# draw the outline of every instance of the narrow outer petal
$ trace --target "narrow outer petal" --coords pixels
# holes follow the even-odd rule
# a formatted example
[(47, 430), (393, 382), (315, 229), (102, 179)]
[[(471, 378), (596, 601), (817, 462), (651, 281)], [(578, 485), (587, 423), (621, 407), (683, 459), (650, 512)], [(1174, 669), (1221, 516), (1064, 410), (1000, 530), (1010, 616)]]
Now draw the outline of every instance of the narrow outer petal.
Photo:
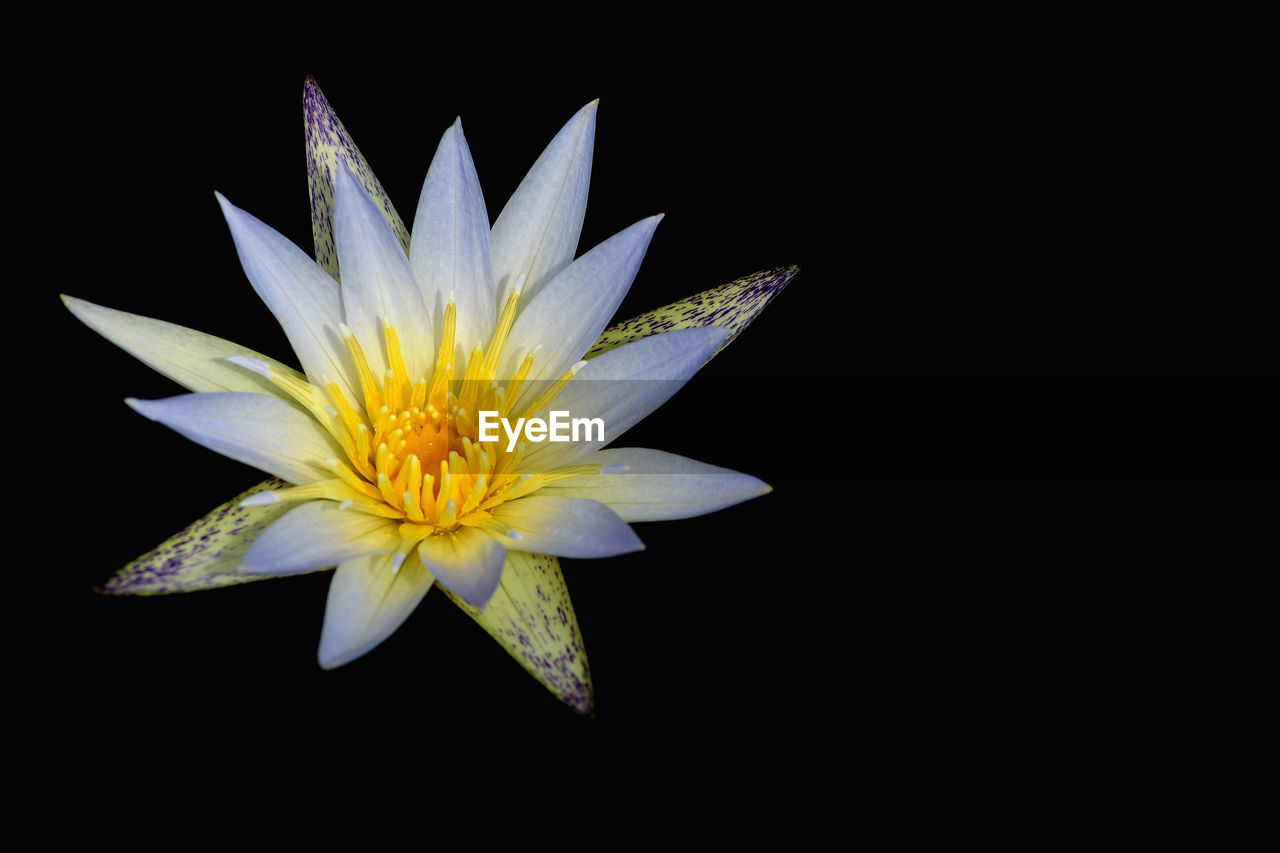
[(472, 528), (461, 528), (456, 533), (429, 537), (419, 544), (419, 556), (428, 569), (443, 587), (455, 593), (473, 607), (484, 609), (498, 584), (504, 564), (505, 554), (502, 544)]
[(389, 519), (364, 513), (340, 510), (335, 502), (316, 500), (293, 508), (256, 539), (247, 552), (240, 570), (252, 574), (287, 575), (333, 567), (353, 558), (394, 550), (399, 541), (396, 523)]
[(397, 571), (392, 568), (392, 555), (380, 554), (346, 561), (338, 566), (330, 585), (318, 655), (320, 666), (329, 669), (345, 664), (365, 654), (391, 635), (416, 608), (434, 580), (415, 557), (408, 560)]
[(519, 275), (525, 274), (524, 293), (530, 298), (573, 259), (581, 232), (587, 202), (594, 142), (597, 100), (585, 106), (563, 127), (537, 160), (495, 221), (492, 232), (493, 261), (497, 287), (497, 305), (503, 305)]
[(590, 714), (593, 708), (593, 691), (588, 663), (574, 610), (557, 557), (508, 550), (499, 586), (483, 611), (476, 609), (445, 588), (445, 593), (508, 651), (531, 674), (549, 690), (579, 713)]
[(717, 355), (750, 324), (799, 271), (799, 267), (793, 266), (757, 272), (618, 323), (604, 331), (584, 357), (590, 359), (623, 344), (655, 334), (681, 329), (717, 326), (727, 328), (730, 333), (715, 351)]
[(602, 558), (642, 550), (644, 545), (624, 520), (606, 506), (593, 500), (584, 500), (536, 494), (499, 505), (492, 512), (493, 516), (518, 534), (518, 538), (488, 533), (509, 548), (573, 558)]
[(333, 219), (337, 165), (340, 161), (349, 167), (359, 183), (373, 199), (399, 240), (405, 252), (409, 250), (409, 233), (373, 172), (314, 80), (308, 76), (304, 88), (304, 116), (308, 175), (316, 262), (336, 280), (340, 279)]
[(343, 272), (341, 291), (344, 316), (376, 377), (382, 378), (388, 366), (385, 353), (384, 324), (395, 326), (410, 378), (428, 375), (434, 353), (431, 327), (426, 303), (415, 280), (405, 253), (377, 207), (358, 184), (344, 162), (338, 168), (337, 203), (335, 225), (340, 266)]
[(653, 234), (662, 217), (658, 215), (642, 220), (608, 239), (571, 263), (526, 304), (513, 325), (506, 345), (505, 376), (512, 376), (526, 353), (540, 346), (533, 368), (532, 377), (556, 379), (581, 358), (607, 324), (628, 291), (638, 271)]
[(257, 537), (290, 508), (288, 504), (278, 503), (265, 506), (241, 506), (241, 501), (254, 494), (285, 487), (285, 482), (272, 478), (233, 498), (119, 570), (101, 588), (101, 592), (116, 595), (147, 595), (197, 591), (257, 580), (265, 576), (240, 574), (238, 569), (246, 550)]
[(192, 391), (199, 392), (232, 391), (279, 394), (279, 389), (264, 377), (227, 362), (228, 358), (237, 356), (254, 358), (295, 378), (303, 378), (298, 372), (279, 362), (241, 346), (211, 335), (174, 324), (101, 306), (68, 296), (62, 296), (64, 303), (75, 316), (95, 331), (157, 371)]
[(148, 419), (165, 424), (189, 439), (221, 454), (293, 483), (304, 483), (333, 477), (324, 464), (327, 459), (342, 457), (343, 452), (313, 418), (277, 397), (243, 393), (185, 394), (158, 400), (129, 399), (125, 402)]
[(628, 522), (682, 519), (709, 513), (770, 492), (771, 488), (756, 477), (657, 450), (636, 448), (605, 449), (581, 461), (590, 464), (624, 467), (623, 473), (594, 475), (554, 483), (539, 490), (539, 495), (595, 500), (604, 504)]
[(456, 301), (456, 357), (462, 365), (474, 345), (487, 343), (496, 318), (495, 296), (488, 215), (476, 170), (459, 120), (443, 134), (427, 174), (415, 215), (410, 257), (412, 267), (433, 317), (442, 318), (451, 293)]
[(677, 331), (648, 337), (619, 347), (588, 362), (555, 398), (547, 409), (566, 411), (574, 418), (602, 418), (604, 426), (604, 440), (536, 443), (527, 453), (524, 463), (526, 471), (547, 470), (568, 464), (617, 440), (629, 429), (671, 397), (712, 355), (728, 333), (725, 329), (710, 327)]
[(348, 357), (339, 332), (342, 316), (342, 303), (339, 285), (299, 249), (277, 232), (247, 213), (235, 207), (219, 194), (218, 199), (234, 240), (240, 260), (249, 281), (282, 327), (307, 376), (318, 383), (323, 377), (336, 382), (349, 399), (358, 399), (347, 363)]

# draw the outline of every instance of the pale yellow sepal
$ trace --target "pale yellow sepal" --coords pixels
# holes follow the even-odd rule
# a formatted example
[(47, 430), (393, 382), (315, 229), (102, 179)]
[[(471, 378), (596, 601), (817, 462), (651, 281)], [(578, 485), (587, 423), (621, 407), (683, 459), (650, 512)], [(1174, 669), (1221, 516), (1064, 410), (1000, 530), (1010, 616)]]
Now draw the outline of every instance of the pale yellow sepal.
[(372, 170), (314, 80), (308, 77), (304, 89), (304, 111), (308, 183), (310, 192), (316, 260), (335, 280), (339, 280), (338, 260), (334, 235), (333, 220), (337, 162), (341, 160), (347, 164), (352, 174), (381, 210), (408, 255), (410, 234)]
[(204, 590), (271, 577), (237, 572), (250, 543), (271, 524), (295, 506), (291, 503), (283, 502), (259, 506), (242, 506), (241, 502), (250, 495), (289, 486), (284, 480), (271, 478), (224, 503), (211, 512), (124, 567), (99, 588), (101, 592), (116, 595), (150, 595)]
[(718, 354), (746, 328), (799, 271), (799, 267), (793, 266), (757, 272), (642, 314), (612, 326), (605, 330), (584, 357), (590, 359), (623, 344), (655, 334), (677, 330), (713, 326), (727, 328), (730, 333), (711, 356)]
[(557, 557), (509, 551), (499, 586), (483, 611), (478, 611), (447, 590), (446, 594), (549, 690), (581, 714), (591, 714), (593, 707), (593, 689), (581, 634)]

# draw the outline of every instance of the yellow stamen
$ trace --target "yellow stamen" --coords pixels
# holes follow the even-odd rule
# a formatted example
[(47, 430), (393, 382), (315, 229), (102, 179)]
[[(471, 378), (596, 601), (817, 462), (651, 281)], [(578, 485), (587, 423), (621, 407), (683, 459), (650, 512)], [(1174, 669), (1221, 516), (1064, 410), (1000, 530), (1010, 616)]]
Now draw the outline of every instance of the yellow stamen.
[(349, 353), (355, 365), (361, 388), (364, 395), (366, 412), (372, 414), (382, 407), (382, 398), (381, 393), (376, 384), (362, 349), (351, 330), (345, 324), (341, 324), (340, 329)]
[(529, 413), (536, 413), (545, 408), (587, 362), (581, 361), (571, 367), (546, 391), (530, 406), (524, 410)]
[(521, 292), (518, 287), (509, 296), (492, 334), (484, 359), (483, 372), (485, 376), (492, 376), (497, 369), (499, 360), (507, 336), (514, 321)]

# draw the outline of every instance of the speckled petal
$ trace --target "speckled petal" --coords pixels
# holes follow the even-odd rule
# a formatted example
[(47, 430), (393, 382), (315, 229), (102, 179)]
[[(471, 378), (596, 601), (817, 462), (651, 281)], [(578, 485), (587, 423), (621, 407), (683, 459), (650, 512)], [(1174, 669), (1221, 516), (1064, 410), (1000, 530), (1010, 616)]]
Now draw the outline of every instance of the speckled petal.
[(416, 608), (433, 583), (433, 579), (416, 557), (411, 557), (397, 570), (393, 568), (391, 553), (348, 560), (339, 565), (330, 584), (318, 655), (319, 664), (326, 670), (343, 665), (367, 653), (390, 636)]
[(581, 108), (558, 133), (537, 160), (494, 222), (492, 233), (493, 270), (497, 287), (496, 304), (501, 308), (520, 274), (525, 275), (524, 290), (526, 297), (532, 297), (573, 259), (584, 221), (593, 155), (597, 101)]
[(308, 77), (304, 87), (304, 113), (307, 165), (316, 260), (336, 281), (339, 276), (337, 252), (333, 220), (337, 162), (344, 161), (381, 211), (407, 254), (410, 243), (410, 235), (378, 180), (314, 80)]
[(101, 592), (114, 595), (150, 595), (197, 591), (257, 580), (263, 577), (238, 573), (237, 568), (251, 542), (291, 508), (289, 504), (278, 503), (266, 506), (240, 507), (242, 500), (256, 493), (286, 487), (286, 482), (272, 478), (233, 498), (121, 569), (99, 588)]
[(627, 522), (674, 520), (706, 514), (769, 493), (771, 487), (755, 477), (658, 450), (635, 448), (604, 449), (580, 462), (624, 469), (621, 473), (592, 475), (553, 483), (540, 489), (538, 495), (595, 500), (605, 504)]
[(446, 589), (446, 593), (532, 675), (550, 691), (579, 713), (588, 714), (593, 711), (593, 690), (588, 663), (576, 617), (558, 560), (552, 556), (509, 551), (499, 585), (483, 611), (477, 610)]
[(256, 539), (245, 555), (241, 570), (246, 573), (282, 576), (333, 567), (349, 559), (394, 550), (399, 543), (396, 522), (379, 516), (341, 509), (332, 501), (318, 500), (296, 506)]
[(584, 357), (591, 359), (623, 344), (651, 335), (672, 330), (714, 326), (727, 328), (731, 333), (717, 349), (717, 354), (750, 324), (799, 271), (799, 267), (793, 266), (758, 272), (631, 318), (606, 329)]
[(95, 331), (157, 371), (192, 391), (199, 392), (237, 391), (242, 392), (280, 394), (278, 387), (259, 374), (228, 362), (230, 356), (252, 357), (294, 378), (303, 379), (302, 375), (288, 366), (244, 347), (214, 336), (174, 324), (101, 306), (65, 295), (62, 300), (75, 316)]
[(343, 451), (313, 418), (279, 398), (265, 395), (227, 392), (183, 395), (156, 400), (127, 399), (126, 403), (145, 417), (168, 426), (192, 441), (230, 458), (294, 483), (305, 483), (332, 477), (332, 472), (324, 465), (327, 459), (342, 457)]

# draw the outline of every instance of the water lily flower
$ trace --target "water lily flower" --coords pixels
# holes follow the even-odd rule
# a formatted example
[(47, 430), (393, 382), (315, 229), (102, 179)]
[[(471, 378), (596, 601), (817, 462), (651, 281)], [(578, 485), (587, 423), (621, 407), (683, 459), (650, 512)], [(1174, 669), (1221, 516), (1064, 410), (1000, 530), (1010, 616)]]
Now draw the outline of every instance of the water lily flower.
[[(635, 276), (661, 217), (650, 215), (575, 258), (586, 205), (598, 105), (583, 106), (553, 139), (491, 225), (460, 120), (444, 131), (427, 173), (410, 233), (313, 81), (307, 80), (306, 108), (316, 259), (219, 194), (217, 198), (248, 280), (282, 327), (302, 370), (195, 330), (65, 297), (69, 309), (87, 325), (192, 391), (166, 400), (126, 400), (132, 409), (202, 445), (272, 476), (125, 568), (103, 590), (115, 593), (174, 592), (334, 568), (317, 654), (321, 667), (334, 668), (364, 655), (397, 630), (433, 585), (443, 589), (561, 699), (585, 713), (593, 701), (588, 669), (557, 557), (604, 558), (643, 548), (630, 522), (688, 518), (762, 495), (770, 488), (754, 477), (656, 450), (606, 447), (665, 401), (752, 319), (795, 272), (794, 268), (760, 273), (606, 330)], [(607, 424), (607, 436), (575, 441), (487, 440), (480, 427), (481, 412), (516, 422), (559, 410)]]

